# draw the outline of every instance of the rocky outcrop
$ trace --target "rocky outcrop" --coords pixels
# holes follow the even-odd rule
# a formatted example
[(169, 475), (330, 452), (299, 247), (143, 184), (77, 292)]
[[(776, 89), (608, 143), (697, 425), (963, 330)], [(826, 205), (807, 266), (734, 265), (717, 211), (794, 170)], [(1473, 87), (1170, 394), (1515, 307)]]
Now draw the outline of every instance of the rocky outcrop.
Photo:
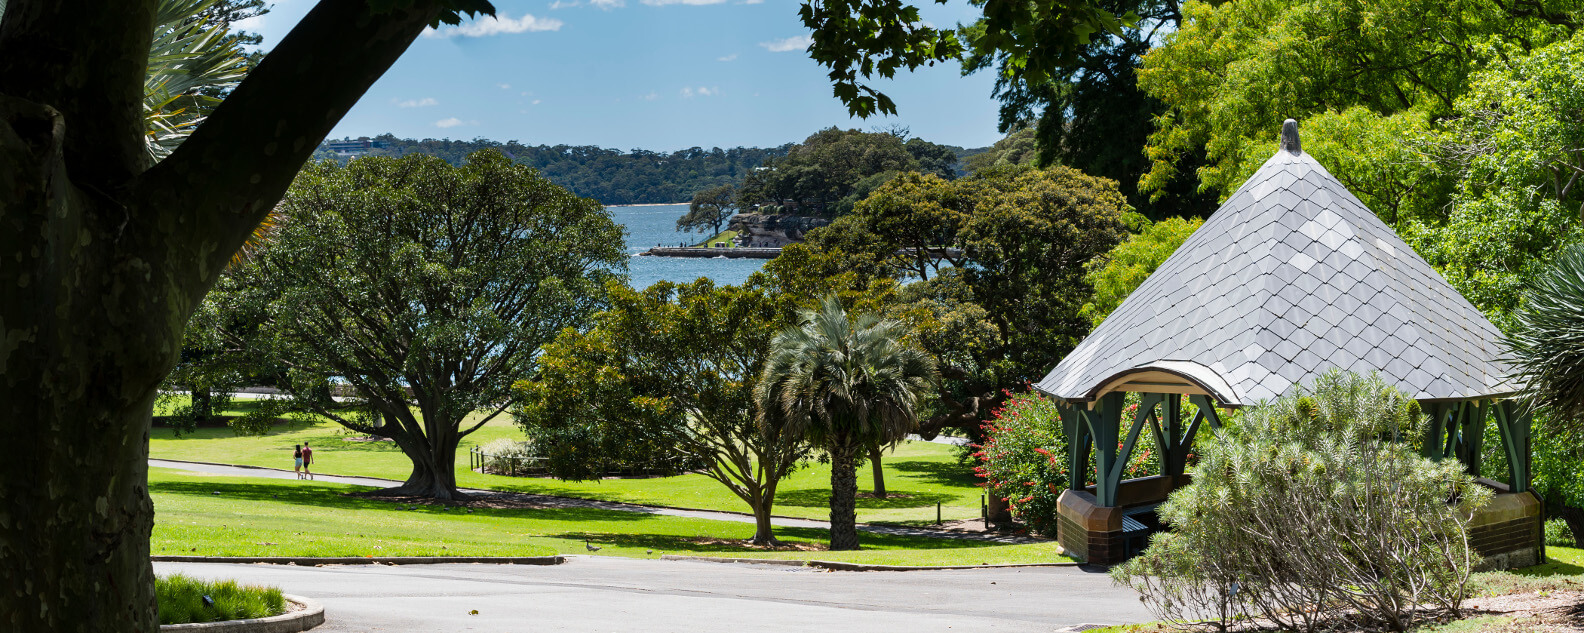
[(805, 233), (813, 229), (830, 224), (830, 220), (804, 216), (745, 213), (732, 217), (728, 225), (729, 230), (738, 231), (734, 240), (737, 245), (747, 247), (779, 247), (802, 241)]

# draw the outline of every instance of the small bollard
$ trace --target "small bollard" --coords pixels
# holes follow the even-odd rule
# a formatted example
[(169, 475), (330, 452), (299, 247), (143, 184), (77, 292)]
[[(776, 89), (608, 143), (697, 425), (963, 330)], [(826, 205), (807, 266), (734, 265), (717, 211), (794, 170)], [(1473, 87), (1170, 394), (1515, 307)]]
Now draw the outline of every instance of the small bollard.
[(986, 495), (982, 494), (981, 499), (981, 511), (984, 522), (985, 529), (990, 530), (990, 520), (988, 514), (987, 498)]
[(936, 525), (942, 525), (941, 502), (937, 502), (937, 516)]

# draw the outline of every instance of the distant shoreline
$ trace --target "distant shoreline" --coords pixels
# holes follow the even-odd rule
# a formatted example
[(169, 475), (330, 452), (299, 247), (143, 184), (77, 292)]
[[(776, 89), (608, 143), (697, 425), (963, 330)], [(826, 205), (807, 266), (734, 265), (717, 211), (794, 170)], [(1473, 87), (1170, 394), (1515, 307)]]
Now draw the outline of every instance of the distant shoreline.
[(638, 204), (616, 205), (604, 205), (608, 208), (625, 207), (640, 207), (663, 206), (673, 206), (689, 204), (688, 202), (679, 202), (675, 203), (648, 203)]

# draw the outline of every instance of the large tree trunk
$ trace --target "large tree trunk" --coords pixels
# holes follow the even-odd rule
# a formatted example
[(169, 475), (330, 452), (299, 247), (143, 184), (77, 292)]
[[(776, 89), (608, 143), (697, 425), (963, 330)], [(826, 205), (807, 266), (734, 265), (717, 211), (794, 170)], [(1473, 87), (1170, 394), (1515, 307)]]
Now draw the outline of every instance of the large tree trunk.
[(869, 460), (872, 466), (873, 490), (873, 497), (879, 499), (883, 499), (887, 497), (882, 461), (882, 449), (876, 447), (869, 450)]
[(1569, 506), (1563, 503), (1553, 501), (1548, 504), (1547, 510), (1551, 515), (1562, 519), (1569, 529), (1574, 541), (1574, 546), (1578, 548), (1584, 548), (1584, 509)]
[(457, 501), (472, 498), (457, 489), (455, 469), (456, 450), (461, 438), (455, 430), (438, 433), (429, 438), (418, 437), (403, 430), (393, 434), (393, 439), (412, 462), (412, 472), (402, 485), (386, 490), (391, 494), (429, 497), (444, 501)]
[(775, 537), (771, 520), (772, 516), (773, 501), (765, 500), (752, 506), (755, 519), (756, 531), (750, 542), (755, 545), (768, 546), (779, 546), (783, 544)]
[(856, 472), (856, 456), (859, 449), (852, 447), (838, 447), (831, 450), (831, 484), (832, 490), (830, 500), (830, 550), (855, 550), (859, 548), (859, 542), (856, 526), (855, 502), (857, 493)]
[(154, 631), (158, 629), (149, 550), (154, 511), (147, 490), (147, 453), (151, 409), (158, 385), (176, 361), (188, 317), (236, 249), (286, 190), (297, 170), (329, 130), (437, 14), (430, 3), (375, 15), (365, 2), (321, 2), (177, 151), (152, 169), (145, 153), (142, 99), (156, 0), (9, 0), (0, 33), (0, 451), (0, 631)]

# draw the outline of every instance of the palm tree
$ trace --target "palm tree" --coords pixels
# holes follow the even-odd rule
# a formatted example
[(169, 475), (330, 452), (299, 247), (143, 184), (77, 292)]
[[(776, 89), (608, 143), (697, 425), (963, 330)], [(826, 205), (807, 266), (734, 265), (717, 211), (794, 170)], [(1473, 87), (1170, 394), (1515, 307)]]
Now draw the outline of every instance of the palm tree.
[(905, 328), (898, 322), (863, 314), (852, 320), (835, 297), (827, 297), (818, 311), (805, 311), (802, 326), (781, 331), (772, 342), (772, 352), (755, 393), (761, 421), (793, 435), (804, 437), (827, 454), (831, 461), (830, 546), (832, 550), (858, 549), (855, 512), (857, 457), (871, 447), (894, 445), (916, 426), (916, 411), (920, 398), (936, 377), (932, 358), (901, 341)]
[(1516, 317), (1505, 344), (1518, 370), (1518, 382), (1524, 385), (1533, 406), (1547, 409), (1564, 423), (1584, 424), (1584, 244), (1574, 244), (1563, 251), (1551, 265), (1534, 280)]

